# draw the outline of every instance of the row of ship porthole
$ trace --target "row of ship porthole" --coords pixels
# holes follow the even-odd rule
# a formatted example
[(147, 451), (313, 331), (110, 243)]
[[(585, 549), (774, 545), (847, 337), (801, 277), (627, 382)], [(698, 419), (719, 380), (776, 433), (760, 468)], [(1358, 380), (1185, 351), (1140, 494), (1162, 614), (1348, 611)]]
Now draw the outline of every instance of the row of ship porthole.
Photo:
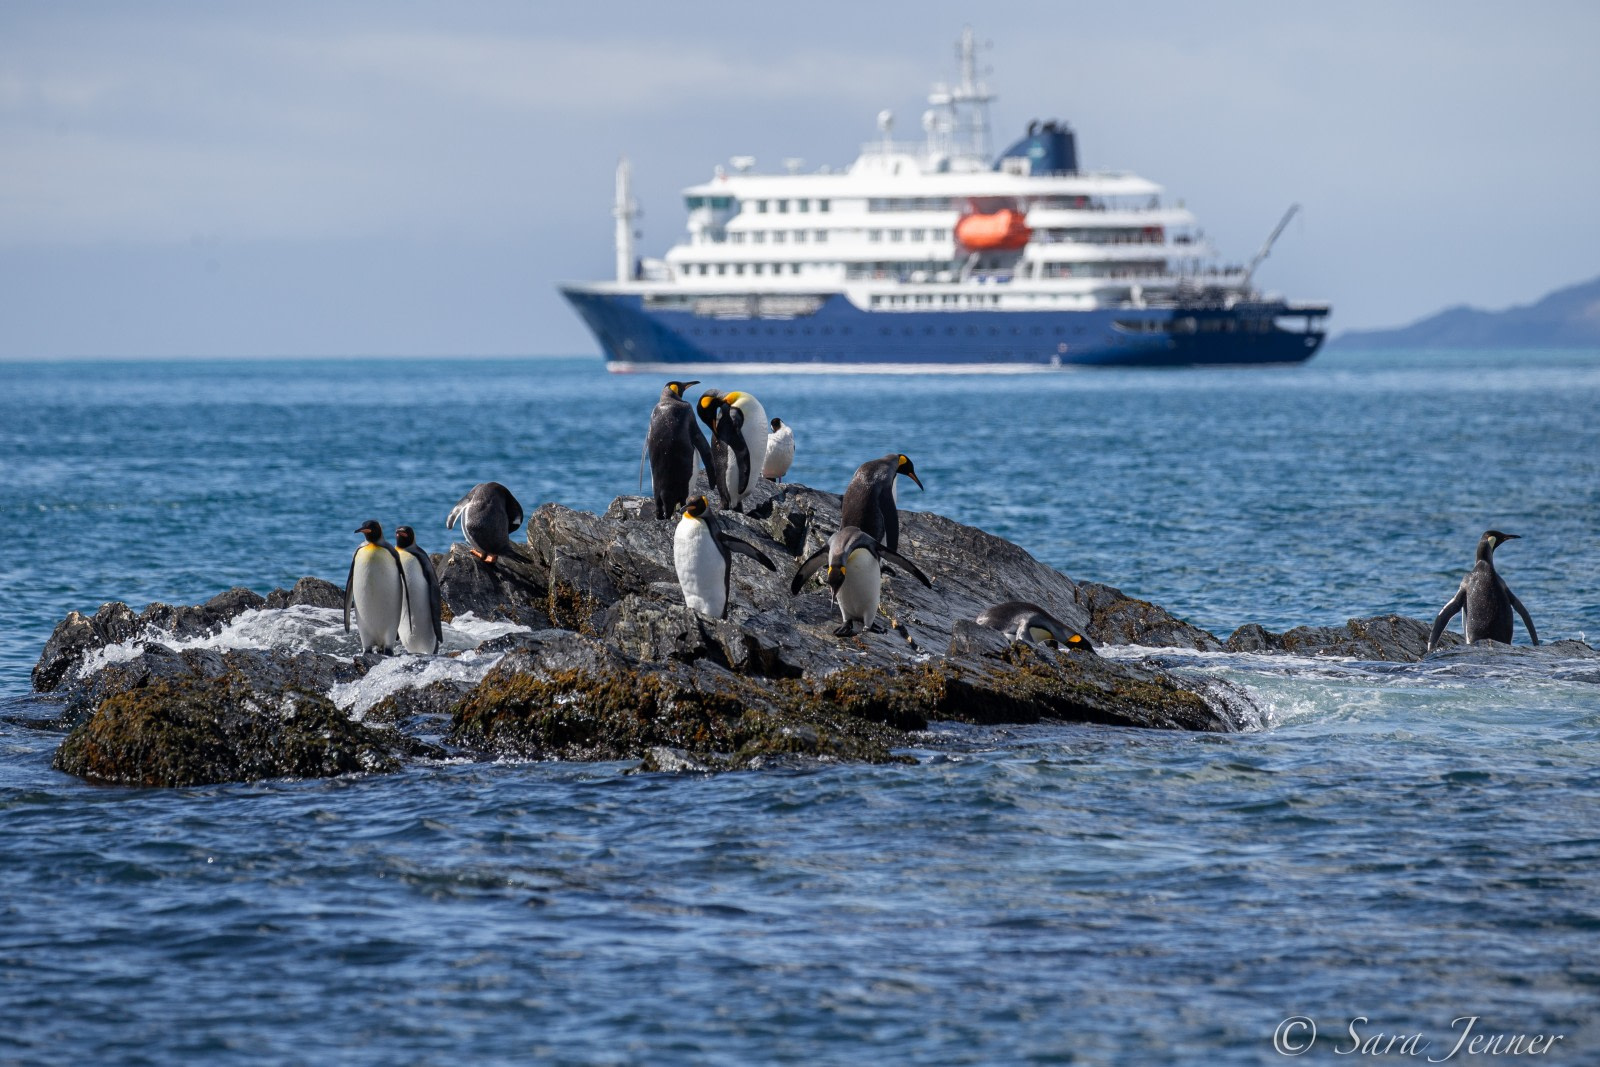
[[(725, 327), (692, 327), (689, 332), (696, 336), (721, 336), (726, 328), (728, 336), (737, 336), (742, 332), (738, 326)], [(753, 336), (761, 335), (763, 327), (750, 326), (744, 328), (743, 333)], [(923, 336), (934, 336), (938, 328), (926, 325), (919, 330)], [(906, 326), (899, 329), (904, 336), (913, 336), (919, 332), (916, 327)], [(980, 331), (977, 326), (967, 326), (963, 329), (967, 336), (978, 336)], [(943, 332), (948, 336), (956, 336), (961, 329), (955, 326), (946, 326)], [(880, 336), (892, 336), (896, 328), (884, 326), (879, 329)], [(1031, 336), (1044, 336), (1044, 328), (1035, 326), (1030, 329)], [(769, 325), (764, 328), (766, 336), (775, 336), (779, 328)], [(988, 336), (1000, 336), (1002, 332), (999, 327), (988, 327)], [(800, 327), (800, 333), (809, 336), (815, 332), (815, 327)], [(796, 332), (795, 326), (782, 327), (783, 334), (793, 336)], [(1065, 327), (1056, 327), (1053, 334), (1058, 337), (1067, 335)], [(1022, 328), (1013, 326), (1009, 328), (1012, 336), (1022, 335)], [(833, 335), (833, 327), (823, 327), (819, 329), (824, 336)], [(1084, 327), (1075, 327), (1073, 333), (1081, 336), (1085, 331)], [(842, 327), (840, 333), (847, 335), (851, 333), (851, 327)]]

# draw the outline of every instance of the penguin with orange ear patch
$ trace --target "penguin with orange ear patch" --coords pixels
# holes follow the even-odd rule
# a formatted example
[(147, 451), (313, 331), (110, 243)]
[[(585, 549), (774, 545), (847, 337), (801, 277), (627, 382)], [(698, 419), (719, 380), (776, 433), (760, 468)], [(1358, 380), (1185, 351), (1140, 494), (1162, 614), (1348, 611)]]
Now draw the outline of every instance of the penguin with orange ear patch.
[(1009, 601), (988, 608), (974, 620), (980, 625), (1000, 631), (1015, 641), (1026, 643), (1041, 643), (1059, 651), (1080, 651), (1094, 654), (1093, 646), (1087, 637), (1061, 622), (1038, 605), (1030, 602)]

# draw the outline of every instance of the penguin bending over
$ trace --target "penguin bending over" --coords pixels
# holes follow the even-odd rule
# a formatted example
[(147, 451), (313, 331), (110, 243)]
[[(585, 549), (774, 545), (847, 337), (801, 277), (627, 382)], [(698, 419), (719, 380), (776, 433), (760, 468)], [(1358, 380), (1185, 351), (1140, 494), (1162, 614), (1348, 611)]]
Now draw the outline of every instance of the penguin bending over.
[(768, 557), (750, 544), (723, 531), (718, 520), (709, 512), (709, 504), (704, 496), (698, 496), (685, 503), (674, 537), (674, 562), (686, 605), (691, 609), (714, 618), (725, 619), (731, 596), (731, 575), (732, 553), (737, 552), (752, 558), (769, 570), (775, 571), (776, 567)]
[[(415, 654), (432, 655), (442, 646), (442, 594), (430, 555), (415, 543), (414, 530), (408, 525), (397, 526), (395, 542), (405, 581), (407, 600), (411, 607), (400, 629), (400, 636), (406, 649)], [(418, 615), (418, 605), (426, 605), (426, 616)]]
[(989, 607), (979, 614), (975, 621), (980, 625), (1000, 631), (1015, 641), (1029, 643), (1043, 643), (1054, 649), (1060, 650), (1093, 652), (1093, 646), (1087, 637), (1061, 622), (1036, 603), (1018, 601), (1009, 601)]
[(397, 549), (384, 540), (382, 526), (375, 520), (368, 520), (355, 531), (365, 536), (365, 541), (353, 555), (345, 589), (344, 606), (344, 630), (350, 632), (350, 607), (355, 606), (362, 651), (387, 652), (397, 644), (403, 615), (410, 615), (410, 605), (401, 562)]
[(685, 389), (700, 382), (668, 381), (651, 416), (646, 442), (652, 477), (652, 484), (657, 520), (667, 520), (687, 501), (694, 472), (694, 460), (698, 453), (709, 480), (713, 477), (713, 461), (710, 447), (696, 420), (694, 408), (682, 398)]
[(473, 556), (485, 563), (492, 564), (500, 554), (516, 554), (508, 535), (521, 525), (524, 517), (521, 505), (506, 487), (497, 482), (485, 482), (476, 486), (454, 506), (447, 518), (447, 530), (458, 524)]
[(891, 552), (898, 550), (899, 528), (897, 501), (897, 476), (903, 474), (911, 478), (921, 490), (926, 491), (910, 459), (904, 454), (891, 453), (879, 459), (869, 461), (858, 467), (845, 492), (842, 503), (841, 520), (845, 526), (856, 526), (880, 542)]
[(760, 402), (750, 394), (736, 391), (724, 394), (712, 388), (699, 398), (699, 415), (713, 431), (713, 457), (717, 464), (715, 481), (725, 509), (740, 511), (743, 500), (754, 486), (757, 469), (765, 460), (768, 432), (768, 419)]
[(794, 455), (795, 444), (791, 428), (776, 417), (770, 420), (771, 431), (768, 437), (767, 447), (761, 475), (776, 482), (780, 482), (791, 466)]
[(1463, 579), (1456, 594), (1442, 608), (1435, 619), (1427, 647), (1428, 652), (1433, 651), (1446, 626), (1458, 611), (1463, 612), (1463, 631), (1468, 644), (1487, 639), (1509, 644), (1512, 640), (1513, 624), (1512, 609), (1520, 615), (1534, 646), (1539, 644), (1536, 628), (1524, 606), (1496, 571), (1493, 562), (1494, 551), (1500, 544), (1520, 536), (1489, 530), (1482, 535), (1477, 547), (1475, 566)]
[(791, 583), (791, 595), (797, 595), (806, 581), (826, 563), (826, 582), (843, 620), (842, 626), (833, 633), (846, 638), (854, 634), (858, 625), (872, 632), (884, 632), (884, 627), (876, 621), (881, 595), (882, 560), (888, 559), (900, 566), (925, 585), (931, 587), (931, 581), (910, 560), (883, 546), (869, 534), (855, 526), (845, 526), (834, 534), (826, 544), (801, 563)]

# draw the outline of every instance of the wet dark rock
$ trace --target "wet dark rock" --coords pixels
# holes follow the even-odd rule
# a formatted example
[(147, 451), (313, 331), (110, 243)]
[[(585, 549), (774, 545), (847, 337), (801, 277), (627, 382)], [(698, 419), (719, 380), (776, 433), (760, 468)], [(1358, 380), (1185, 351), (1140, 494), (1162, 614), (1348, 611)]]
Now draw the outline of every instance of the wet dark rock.
[(1088, 616), (1087, 626), (1057, 613), (1059, 619), (1089, 635), (1098, 644), (1128, 644), (1150, 647), (1184, 648), (1205, 651), (1220, 651), (1224, 646), (1214, 635), (1174, 617), (1158, 606), (1126, 595), (1120, 590), (1102, 584), (1086, 582), (1079, 585), (1082, 609)]
[(472, 556), (465, 544), (453, 544), (436, 568), (447, 620), (468, 613), (485, 620), (505, 620), (537, 629), (550, 626), (548, 580), (546, 571), (529, 560), (524, 552), (503, 554), (491, 565)]
[(71, 732), (56, 753), (55, 768), (96, 781), (133, 786), (187, 786), (278, 777), (327, 777), (355, 773), (383, 773), (398, 770), (397, 739), (352, 721), (322, 694), (291, 689), (270, 691), (237, 674), (166, 681), (107, 697), (88, 721)]
[(261, 606), (267, 609), (280, 609), (301, 605), (342, 610), (344, 597), (343, 588), (323, 579), (307, 576), (297, 581), (291, 590), (275, 589), (270, 592)]
[(134, 636), (138, 628), (137, 618), (125, 603), (114, 602), (105, 604), (91, 617), (73, 611), (55, 627), (30, 675), (35, 692), (54, 692), (89, 652), (107, 645), (120, 643)]
[[(1306, 656), (1338, 656), (1370, 661), (1415, 662), (1423, 658), (1432, 624), (1396, 614), (1348, 620), (1340, 627), (1297, 627), (1280, 634), (1273, 633), (1256, 624), (1243, 625), (1228, 638), (1225, 647), (1230, 652), (1278, 652)], [(1459, 634), (1447, 632), (1441, 636), (1440, 648), (1450, 648), (1465, 643)]]

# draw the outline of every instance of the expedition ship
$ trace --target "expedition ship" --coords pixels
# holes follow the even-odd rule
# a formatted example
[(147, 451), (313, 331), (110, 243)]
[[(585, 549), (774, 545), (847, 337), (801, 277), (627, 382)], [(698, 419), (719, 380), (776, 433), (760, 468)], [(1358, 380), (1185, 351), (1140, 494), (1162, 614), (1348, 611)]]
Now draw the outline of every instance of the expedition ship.
[(1326, 303), (1294, 303), (1257, 291), (1252, 276), (1295, 211), (1292, 207), (1248, 266), (1219, 266), (1192, 213), (1162, 201), (1162, 187), (1134, 174), (1080, 170), (1075, 134), (1060, 121), (1032, 122), (1021, 139), (990, 159), (987, 87), (976, 79), (975, 43), (969, 29), (960, 42), (960, 83), (935, 86), (922, 119), (925, 141), (909, 144), (892, 140), (893, 116), (879, 113), (880, 140), (868, 143), (847, 170), (804, 173), (793, 159), (782, 174), (756, 174), (751, 157), (735, 157), (708, 182), (684, 190), (689, 233), (660, 259), (637, 259), (628, 163), (619, 164), (615, 205), (617, 280), (563, 285), (562, 291), (593, 332), (612, 371), (697, 365), (889, 370), (903, 367), (990, 370), (1076, 365), (1127, 366), (1297, 363), (1312, 357), (1325, 337)]

